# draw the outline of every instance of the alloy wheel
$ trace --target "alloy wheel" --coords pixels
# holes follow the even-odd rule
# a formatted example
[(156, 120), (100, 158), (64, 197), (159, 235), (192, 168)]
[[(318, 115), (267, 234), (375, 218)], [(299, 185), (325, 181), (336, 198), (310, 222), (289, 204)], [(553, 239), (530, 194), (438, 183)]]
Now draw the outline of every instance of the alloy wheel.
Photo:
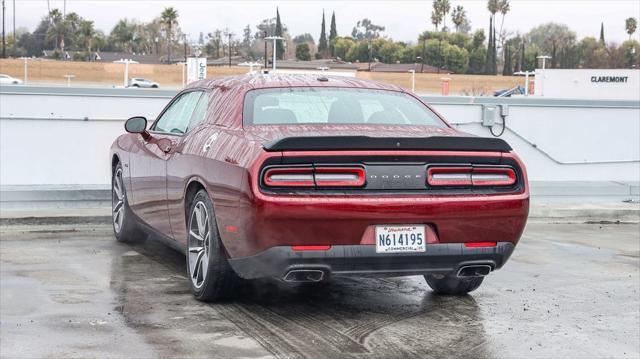
[(209, 256), (211, 233), (211, 229), (209, 223), (209, 215), (205, 205), (202, 201), (198, 201), (194, 206), (190, 216), (189, 225), (188, 251), (189, 261), (189, 272), (191, 280), (195, 288), (201, 288), (205, 280), (207, 273), (209, 260)]
[(112, 188), (112, 218), (115, 232), (120, 234), (124, 221), (124, 217), (125, 213), (124, 209), (125, 195), (122, 177), (122, 169), (118, 168), (114, 176)]

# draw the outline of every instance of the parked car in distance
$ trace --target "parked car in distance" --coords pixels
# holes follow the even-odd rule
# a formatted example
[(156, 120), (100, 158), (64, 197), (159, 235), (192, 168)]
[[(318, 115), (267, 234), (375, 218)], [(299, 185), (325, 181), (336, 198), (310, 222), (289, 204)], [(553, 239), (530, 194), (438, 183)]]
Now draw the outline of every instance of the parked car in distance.
[(158, 83), (142, 78), (131, 78), (129, 82), (129, 86), (127, 87), (142, 88), (159, 88), (159, 87)]
[(15, 85), (22, 84), (22, 80), (14, 78), (8, 75), (4, 74), (0, 74), (0, 84), (4, 85), (7, 84), (11, 84)]
[(208, 302), (229, 297), (238, 278), (252, 279), (272, 276), (288, 282), (323, 282), (334, 276), (395, 276), (422, 275), (436, 293), (461, 296), (478, 288), (486, 275), (502, 267), (509, 258), (524, 231), (529, 209), (529, 189), (524, 165), (504, 139), (471, 136), (456, 130), (419, 98), (397, 86), (352, 78), (272, 74), (240, 76), (194, 82), (175, 96), (148, 128), (145, 117), (132, 117), (124, 123), (127, 132), (116, 139), (111, 148), (112, 200), (113, 227), (117, 241), (136, 241), (151, 234), (185, 253), (187, 276), (195, 298)]

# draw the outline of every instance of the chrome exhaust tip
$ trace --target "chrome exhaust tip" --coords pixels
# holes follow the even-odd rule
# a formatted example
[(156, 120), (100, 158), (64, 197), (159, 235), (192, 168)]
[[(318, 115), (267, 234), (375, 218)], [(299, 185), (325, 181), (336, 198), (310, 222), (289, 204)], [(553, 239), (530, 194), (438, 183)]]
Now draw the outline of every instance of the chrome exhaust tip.
[(320, 270), (310, 269), (301, 269), (297, 270), (291, 270), (284, 276), (283, 280), (287, 282), (318, 282), (324, 280), (324, 271)]
[(457, 277), (480, 277), (488, 275), (492, 271), (492, 267), (489, 265), (468, 265), (460, 268), (457, 273)]

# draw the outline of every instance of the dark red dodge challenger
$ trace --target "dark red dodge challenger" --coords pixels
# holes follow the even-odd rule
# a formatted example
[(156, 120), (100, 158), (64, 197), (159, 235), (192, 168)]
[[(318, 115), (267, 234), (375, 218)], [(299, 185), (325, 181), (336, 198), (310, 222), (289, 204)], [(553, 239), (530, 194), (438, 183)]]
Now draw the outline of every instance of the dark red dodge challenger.
[(520, 238), (528, 216), (529, 194), (525, 168), (510, 146), (501, 139), (475, 137), (457, 131), (419, 98), (395, 86), (350, 78), (282, 75), (250, 75), (196, 82), (175, 96), (148, 129), (145, 117), (132, 117), (124, 124), (128, 133), (118, 137), (111, 147), (113, 222), (116, 239), (129, 242), (153, 233), (185, 253), (190, 284), (196, 299), (210, 301), (228, 297), (237, 278), (275, 277), (290, 282), (320, 282), (332, 276), (357, 275), (393, 276), (424, 275), (429, 286), (439, 294), (465, 294), (479, 287), (484, 276), (504, 265)]

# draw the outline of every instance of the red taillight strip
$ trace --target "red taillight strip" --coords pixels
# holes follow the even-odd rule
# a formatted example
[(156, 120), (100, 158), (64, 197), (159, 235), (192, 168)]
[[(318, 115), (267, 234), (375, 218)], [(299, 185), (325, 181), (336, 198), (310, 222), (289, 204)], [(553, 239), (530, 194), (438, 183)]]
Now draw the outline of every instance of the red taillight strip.
[(317, 167), (315, 170), (315, 178), (316, 186), (321, 187), (359, 187), (365, 185), (365, 172), (363, 168), (359, 167)]
[(296, 246), (291, 246), (292, 251), (325, 251), (331, 249), (331, 245), (294, 245)]
[(427, 171), (427, 180), (429, 185), (436, 186), (468, 186), (472, 185), (471, 175), (472, 169), (471, 167), (429, 167)]
[(488, 247), (495, 247), (497, 246), (497, 242), (465, 242), (464, 245), (465, 247), (469, 248)]
[(464, 167), (429, 167), (427, 171), (427, 183), (432, 186), (510, 186), (516, 183), (516, 176), (515, 172), (512, 168), (490, 167)]
[(475, 186), (507, 186), (512, 185), (516, 183), (516, 176), (514, 170), (510, 168), (474, 168), (471, 178), (472, 178), (472, 184)]
[(314, 168), (310, 167), (279, 167), (266, 169), (263, 179), (265, 185), (271, 187), (361, 187), (366, 183), (365, 171), (363, 167), (353, 167), (318, 167)]
[(264, 184), (271, 187), (314, 187), (313, 168), (309, 167), (301, 168), (271, 168), (266, 171), (264, 177)]

